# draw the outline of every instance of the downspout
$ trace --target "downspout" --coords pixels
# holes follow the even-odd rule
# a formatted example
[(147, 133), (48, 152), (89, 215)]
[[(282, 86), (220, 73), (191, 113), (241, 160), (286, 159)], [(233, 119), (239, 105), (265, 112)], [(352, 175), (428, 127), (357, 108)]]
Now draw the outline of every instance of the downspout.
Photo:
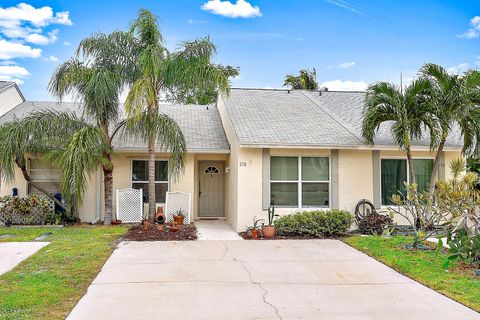
[(102, 192), (101, 177), (101, 172), (100, 167), (97, 171), (96, 180), (97, 178), (97, 186), (96, 191), (97, 189), (96, 196), (96, 214), (95, 218), (91, 223), (91, 224), (95, 224), (99, 222), (101, 219), (101, 196)]

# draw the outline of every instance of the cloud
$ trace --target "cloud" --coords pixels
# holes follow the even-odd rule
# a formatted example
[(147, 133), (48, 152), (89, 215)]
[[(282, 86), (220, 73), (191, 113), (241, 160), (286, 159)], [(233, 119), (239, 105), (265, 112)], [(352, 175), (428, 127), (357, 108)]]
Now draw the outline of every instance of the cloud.
[(55, 56), (51, 55), (46, 58), (43, 59), (46, 61), (57, 62), (59, 59)]
[(200, 20), (190, 19), (186, 22), (189, 24), (204, 24), (208, 22), (204, 20)]
[(20, 84), (24, 84), (22, 79), (28, 77), (30, 74), (27, 69), (24, 68), (16, 65), (10, 65), (6, 66), (0, 66), (0, 80), (5, 81), (14, 81)]
[(447, 72), (451, 74), (458, 74), (468, 70), (469, 66), (469, 64), (465, 62), (458, 65), (454, 66), (452, 66), (447, 68)]
[(463, 34), (456, 36), (460, 38), (465, 38), (469, 39), (478, 38), (480, 35), (480, 16), (474, 16), (470, 21), (470, 28)]
[(367, 82), (361, 81), (348, 81), (350, 80), (345, 81), (339, 80), (337, 78), (337, 80), (322, 82), (320, 86), (323, 87), (327, 87), (329, 90), (334, 91), (365, 91), (368, 86)]
[(35, 33), (31, 34), (26, 37), (25, 38), (26, 41), (34, 44), (43, 45), (47, 45), (55, 42), (58, 38), (57, 36), (59, 31), (60, 30), (56, 29), (47, 34), (47, 36), (41, 34)]
[(365, 12), (359, 8), (348, 2), (344, 0), (324, 0), (327, 2), (331, 4), (341, 8), (357, 14), (364, 14)]
[(24, 22), (30, 23), (36, 27), (43, 27), (52, 24), (72, 25), (72, 21), (70, 20), (68, 11), (54, 13), (51, 7), (46, 6), (39, 8), (35, 8), (27, 3), (21, 3), (14, 7), (0, 8), (0, 20), (5, 21), (9, 21), (13, 24)]
[(63, 45), (68, 46), (72, 45), (71, 44), (70, 42), (66, 41), (65, 42), (64, 40)]
[(338, 65), (337, 68), (342, 69), (347, 69), (352, 67), (355, 66), (356, 63), (353, 61), (349, 62), (345, 62)]
[(16, 58), (37, 58), (41, 56), (42, 49), (34, 48), (30, 46), (22, 44), (23, 43), (9, 41), (4, 39), (0, 39), (0, 59), (7, 59), (5, 60)]
[(234, 5), (231, 1), (211, 0), (207, 1), (209, 2), (204, 3), (201, 7), (202, 10), (215, 14), (231, 18), (247, 18), (258, 17), (262, 16), (259, 6), (252, 6), (248, 1), (244, 0), (237, 0)]

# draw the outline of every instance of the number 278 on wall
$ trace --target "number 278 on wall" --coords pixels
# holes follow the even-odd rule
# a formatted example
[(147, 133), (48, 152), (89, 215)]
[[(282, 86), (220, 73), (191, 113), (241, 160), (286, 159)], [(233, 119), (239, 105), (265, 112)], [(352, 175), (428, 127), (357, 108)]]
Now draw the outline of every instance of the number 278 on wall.
[(245, 162), (240, 162), (239, 165), (241, 167), (246, 167), (247, 165), (247, 163)]

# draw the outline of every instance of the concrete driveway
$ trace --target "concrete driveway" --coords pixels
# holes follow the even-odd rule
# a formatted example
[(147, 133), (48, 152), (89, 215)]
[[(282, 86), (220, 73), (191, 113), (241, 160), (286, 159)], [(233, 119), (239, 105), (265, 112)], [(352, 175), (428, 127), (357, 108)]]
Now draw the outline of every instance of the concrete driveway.
[(207, 241), (185, 242), (122, 242), (105, 265), (84, 296), (70, 314), (68, 319), (243, 319), (350, 319), (455, 320), (480, 319), (479, 314), (407, 278), (360, 252), (336, 240), (291, 241), (281, 240), (277, 241)]

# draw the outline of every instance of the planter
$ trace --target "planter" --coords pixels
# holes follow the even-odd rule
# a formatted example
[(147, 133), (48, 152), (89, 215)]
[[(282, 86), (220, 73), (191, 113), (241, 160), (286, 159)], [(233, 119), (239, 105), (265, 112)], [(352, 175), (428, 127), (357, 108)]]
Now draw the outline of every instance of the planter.
[(111, 223), (113, 225), (120, 225), (122, 222), (122, 220), (121, 220), (115, 219), (117, 220), (112, 220)]
[(259, 233), (257, 229), (253, 229), (252, 231), (251, 229), (251, 238), (255, 240), (258, 240), (259, 238)]
[(267, 238), (273, 238), (276, 234), (276, 227), (272, 225), (265, 225), (263, 226), (262, 227), (262, 232), (264, 237)]
[(158, 225), (156, 226), (158, 231), (161, 232), (165, 231), (164, 230), (164, 226), (162, 225)]
[(180, 230), (180, 227), (177, 225), (172, 225), (171, 227), (170, 225), (169, 231), (172, 232), (176, 232)]
[(175, 215), (173, 216), (174, 222), (175, 222), (180, 225), (183, 225), (184, 223), (184, 216), (182, 215)]
[(165, 223), (165, 216), (164, 212), (163, 207), (158, 207), (157, 210), (155, 217), (155, 221), (159, 224), (161, 224)]
[(150, 227), (150, 221), (148, 220), (144, 220), (142, 224), (143, 224), (143, 230), (145, 230), (145, 231), (149, 229)]

